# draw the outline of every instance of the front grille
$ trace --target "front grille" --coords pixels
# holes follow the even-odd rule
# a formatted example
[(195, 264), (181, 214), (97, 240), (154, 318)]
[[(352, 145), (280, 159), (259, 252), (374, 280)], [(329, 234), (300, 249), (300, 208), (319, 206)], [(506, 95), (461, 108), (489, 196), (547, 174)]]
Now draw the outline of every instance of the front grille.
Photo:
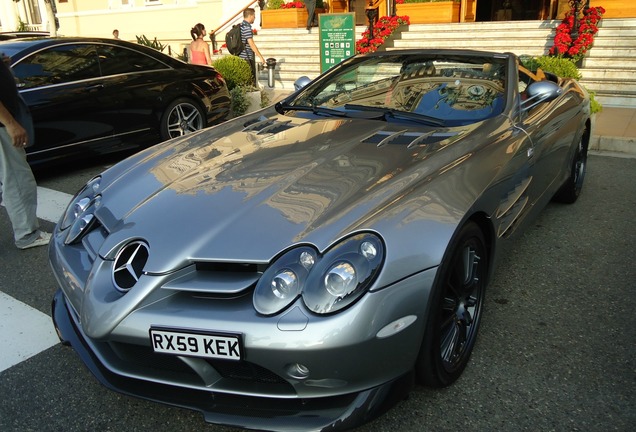
[[(157, 376), (165, 377), (167, 372), (175, 381), (190, 384), (194, 382), (205, 385), (203, 381), (195, 371), (177, 356), (166, 354), (156, 353), (149, 347), (131, 344), (115, 342), (111, 342), (107, 345), (111, 348), (113, 354), (120, 360), (120, 367), (141, 375), (145, 375), (150, 379)], [(270, 391), (276, 394), (285, 393), (293, 393), (293, 388), (281, 377), (269, 370), (253, 363), (245, 361), (231, 361), (211, 359), (204, 359), (208, 364), (215, 369), (223, 379), (222, 387), (226, 389), (245, 389), (246, 385), (257, 386), (262, 391), (267, 392), (267, 387), (271, 386)]]
[(224, 361), (208, 360), (207, 362), (225, 378), (229, 379), (253, 382), (264, 384), (283, 384), (287, 382), (281, 378), (281, 377), (266, 369), (255, 364), (245, 361)]

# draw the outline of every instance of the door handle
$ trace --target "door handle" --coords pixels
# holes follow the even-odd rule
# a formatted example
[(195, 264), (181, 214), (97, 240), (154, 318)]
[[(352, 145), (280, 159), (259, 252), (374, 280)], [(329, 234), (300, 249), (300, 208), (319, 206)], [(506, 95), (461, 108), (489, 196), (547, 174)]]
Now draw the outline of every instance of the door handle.
[(105, 86), (101, 83), (97, 84), (95, 84), (89, 85), (85, 87), (85, 90), (89, 91), (102, 90), (104, 87)]

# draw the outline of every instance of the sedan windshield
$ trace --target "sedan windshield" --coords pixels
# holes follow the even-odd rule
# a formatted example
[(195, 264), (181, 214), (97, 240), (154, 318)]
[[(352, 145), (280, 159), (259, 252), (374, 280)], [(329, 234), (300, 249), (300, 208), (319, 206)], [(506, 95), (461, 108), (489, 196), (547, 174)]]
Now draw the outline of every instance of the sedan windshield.
[[(350, 60), (314, 82), (300, 92), (295, 99), (288, 101), (287, 108), (302, 107), (323, 108), (340, 111), (349, 117), (351, 111), (382, 111), (388, 115), (378, 117), (388, 121), (417, 121), (430, 124), (461, 125), (483, 120), (502, 113), (505, 101), (505, 61), (500, 58), (473, 56), (437, 56), (401, 53), (393, 55), (388, 54), (376, 57), (360, 57)], [(410, 115), (399, 115), (406, 112)]]

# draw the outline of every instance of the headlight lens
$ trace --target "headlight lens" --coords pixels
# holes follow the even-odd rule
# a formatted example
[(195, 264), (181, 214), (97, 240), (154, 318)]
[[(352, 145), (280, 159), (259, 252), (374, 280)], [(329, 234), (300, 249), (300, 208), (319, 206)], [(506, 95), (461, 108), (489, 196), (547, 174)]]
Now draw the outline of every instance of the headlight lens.
[(84, 187), (73, 199), (68, 206), (60, 224), (60, 229), (64, 230), (68, 228), (84, 213), (100, 191), (101, 181), (101, 177), (95, 177), (87, 183)]
[(99, 194), (89, 202), (87, 206), (82, 207), (82, 210), (72, 223), (66, 237), (64, 243), (68, 245), (78, 240), (83, 233), (90, 229), (95, 219), (94, 213), (101, 204), (101, 196)]
[(265, 315), (275, 314), (290, 305), (298, 296), (310, 270), (313, 268), (317, 255), (315, 251), (308, 247), (302, 247), (292, 250), (284, 254), (275, 261), (264, 273), (257, 284), (254, 294), (253, 301), (255, 307), (258, 312)]
[(265, 272), (259, 281), (254, 293), (254, 306), (259, 313), (270, 315), (278, 313), (294, 302), (300, 294), (307, 308), (316, 313), (323, 314), (334, 313), (350, 305), (366, 293), (378, 274), (384, 259), (384, 247), (379, 237), (371, 233), (361, 233), (345, 239), (331, 248), (322, 256), (309, 246), (303, 246), (290, 250), (277, 259)]

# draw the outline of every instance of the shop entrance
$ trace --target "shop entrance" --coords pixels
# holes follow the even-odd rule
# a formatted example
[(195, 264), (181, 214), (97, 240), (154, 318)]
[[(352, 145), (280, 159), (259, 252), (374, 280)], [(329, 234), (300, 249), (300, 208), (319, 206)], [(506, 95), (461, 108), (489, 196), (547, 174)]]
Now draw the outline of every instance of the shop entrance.
[(477, 0), (476, 9), (476, 21), (500, 21), (523, 20), (538, 20), (553, 19), (556, 12), (556, 0)]

